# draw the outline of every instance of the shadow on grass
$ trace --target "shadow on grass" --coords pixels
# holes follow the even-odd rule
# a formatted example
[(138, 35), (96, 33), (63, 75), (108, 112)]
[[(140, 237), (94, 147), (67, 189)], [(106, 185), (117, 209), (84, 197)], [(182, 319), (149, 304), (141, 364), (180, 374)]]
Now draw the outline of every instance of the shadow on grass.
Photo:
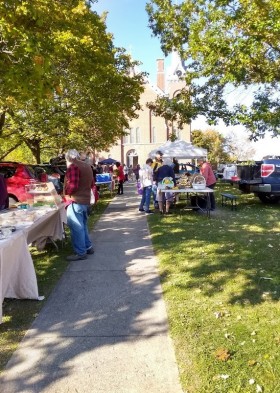
[[(219, 293), (224, 292), (226, 299), (229, 304), (253, 305), (264, 302), (268, 297), (274, 301), (278, 301), (280, 297), (280, 262), (278, 257), (280, 248), (279, 243), (279, 219), (280, 205), (263, 205), (254, 195), (242, 195), (232, 190), (230, 185), (218, 185), (216, 192), (217, 209), (208, 220), (205, 214), (192, 211), (182, 212), (183, 204), (181, 202), (175, 206), (173, 216), (160, 220), (157, 216), (150, 221), (153, 243), (162, 261), (161, 266), (161, 274), (162, 282), (168, 281), (173, 274), (181, 277), (176, 281), (176, 287), (188, 290), (200, 290), (205, 296), (212, 297)], [(231, 211), (229, 206), (221, 207), (220, 191), (235, 193), (238, 197), (238, 206), (237, 211)]]

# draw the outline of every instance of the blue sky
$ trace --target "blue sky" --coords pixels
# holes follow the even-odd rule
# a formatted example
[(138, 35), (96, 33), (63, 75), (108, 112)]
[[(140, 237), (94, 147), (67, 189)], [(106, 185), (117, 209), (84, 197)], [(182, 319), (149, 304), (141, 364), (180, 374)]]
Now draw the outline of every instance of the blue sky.
[(107, 22), (107, 31), (114, 35), (114, 42), (115, 46), (124, 47), (131, 54), (134, 60), (142, 61), (141, 70), (149, 73), (149, 77), (152, 83), (156, 81), (156, 59), (165, 57), (160, 48), (160, 43), (158, 38), (152, 37), (152, 32), (148, 26), (148, 16), (145, 10), (146, 0), (100, 0), (92, 7), (99, 14), (104, 11), (108, 11)]
[[(142, 61), (141, 70), (149, 73), (149, 78), (153, 84), (156, 82), (156, 60), (159, 58), (165, 58), (160, 48), (160, 43), (158, 38), (152, 37), (152, 33), (148, 26), (148, 16), (145, 10), (146, 0), (100, 0), (92, 7), (99, 15), (104, 11), (108, 11), (107, 22), (107, 31), (114, 35), (114, 42), (115, 46), (124, 47), (131, 54), (134, 60)], [(271, 154), (280, 155), (280, 137), (271, 139), (268, 135), (266, 138), (256, 143), (252, 142), (252, 146), (256, 151), (255, 159), (260, 159), (265, 155)], [(227, 128), (222, 124), (214, 128), (225, 135), (231, 133), (232, 130), (241, 136), (248, 135), (244, 128), (239, 126)], [(204, 130), (210, 128), (203, 117), (199, 117), (198, 119), (192, 122), (192, 129), (199, 129)], [(240, 102), (240, 100), (245, 101), (247, 97), (245, 93), (243, 97), (239, 96), (232, 96), (230, 100), (233, 100), (232, 105), (236, 101)], [(169, 64), (168, 57), (165, 62), (165, 70)]]

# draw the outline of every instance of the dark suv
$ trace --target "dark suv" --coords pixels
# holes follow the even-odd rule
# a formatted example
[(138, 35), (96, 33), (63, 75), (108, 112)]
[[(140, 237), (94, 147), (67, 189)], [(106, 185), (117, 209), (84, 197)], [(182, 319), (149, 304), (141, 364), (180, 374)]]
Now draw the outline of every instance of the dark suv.
[(9, 197), (9, 204), (10, 206), (15, 203), (19, 201), (20, 202), (24, 202), (27, 198), (25, 190), (25, 185), (29, 184), (31, 180), (32, 181), (38, 181), (34, 171), (31, 166), (26, 164), (15, 162), (0, 162), (0, 172), (4, 177), (7, 185), (7, 189)]

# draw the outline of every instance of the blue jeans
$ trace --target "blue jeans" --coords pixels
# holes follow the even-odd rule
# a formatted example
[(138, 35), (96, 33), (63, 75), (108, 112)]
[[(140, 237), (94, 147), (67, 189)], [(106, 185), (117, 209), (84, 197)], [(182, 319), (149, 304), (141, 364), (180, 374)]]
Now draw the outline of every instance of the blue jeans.
[(153, 203), (155, 208), (158, 208), (158, 201), (156, 200), (157, 194), (157, 188), (156, 186), (152, 186), (152, 187)]
[(89, 238), (87, 223), (88, 217), (88, 205), (84, 205), (76, 203), (71, 203), (67, 208), (67, 224), (70, 230), (71, 236), (72, 245), (75, 253), (79, 255), (84, 255), (91, 246), (92, 248), (92, 243)]
[(150, 203), (152, 190), (152, 186), (148, 186), (143, 188), (143, 192), (140, 204), (139, 209), (143, 209), (143, 207), (145, 211), (149, 211), (150, 207)]

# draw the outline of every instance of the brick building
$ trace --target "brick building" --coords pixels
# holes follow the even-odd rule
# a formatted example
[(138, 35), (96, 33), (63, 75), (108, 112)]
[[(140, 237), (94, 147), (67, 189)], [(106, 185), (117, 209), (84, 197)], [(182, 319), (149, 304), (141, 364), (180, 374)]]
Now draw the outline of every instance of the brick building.
[[(168, 131), (166, 125), (164, 118), (154, 116), (151, 110), (146, 105), (147, 102), (155, 101), (157, 96), (167, 96), (171, 98), (176, 96), (184, 86), (184, 82), (178, 78), (185, 72), (177, 53), (173, 53), (170, 66), (165, 74), (164, 63), (164, 59), (157, 59), (157, 86), (153, 86), (147, 78), (145, 82), (145, 89), (140, 98), (141, 109), (138, 112), (139, 117), (131, 121), (127, 130), (127, 134), (107, 151), (97, 152), (96, 157), (97, 161), (110, 157), (120, 161), (128, 166), (135, 166), (138, 164), (142, 165), (146, 160), (150, 151), (156, 148), (168, 140), (168, 134), (171, 130)], [(173, 129), (176, 133), (178, 138), (183, 140), (189, 142), (191, 137), (191, 125), (185, 125), (183, 129)]]

